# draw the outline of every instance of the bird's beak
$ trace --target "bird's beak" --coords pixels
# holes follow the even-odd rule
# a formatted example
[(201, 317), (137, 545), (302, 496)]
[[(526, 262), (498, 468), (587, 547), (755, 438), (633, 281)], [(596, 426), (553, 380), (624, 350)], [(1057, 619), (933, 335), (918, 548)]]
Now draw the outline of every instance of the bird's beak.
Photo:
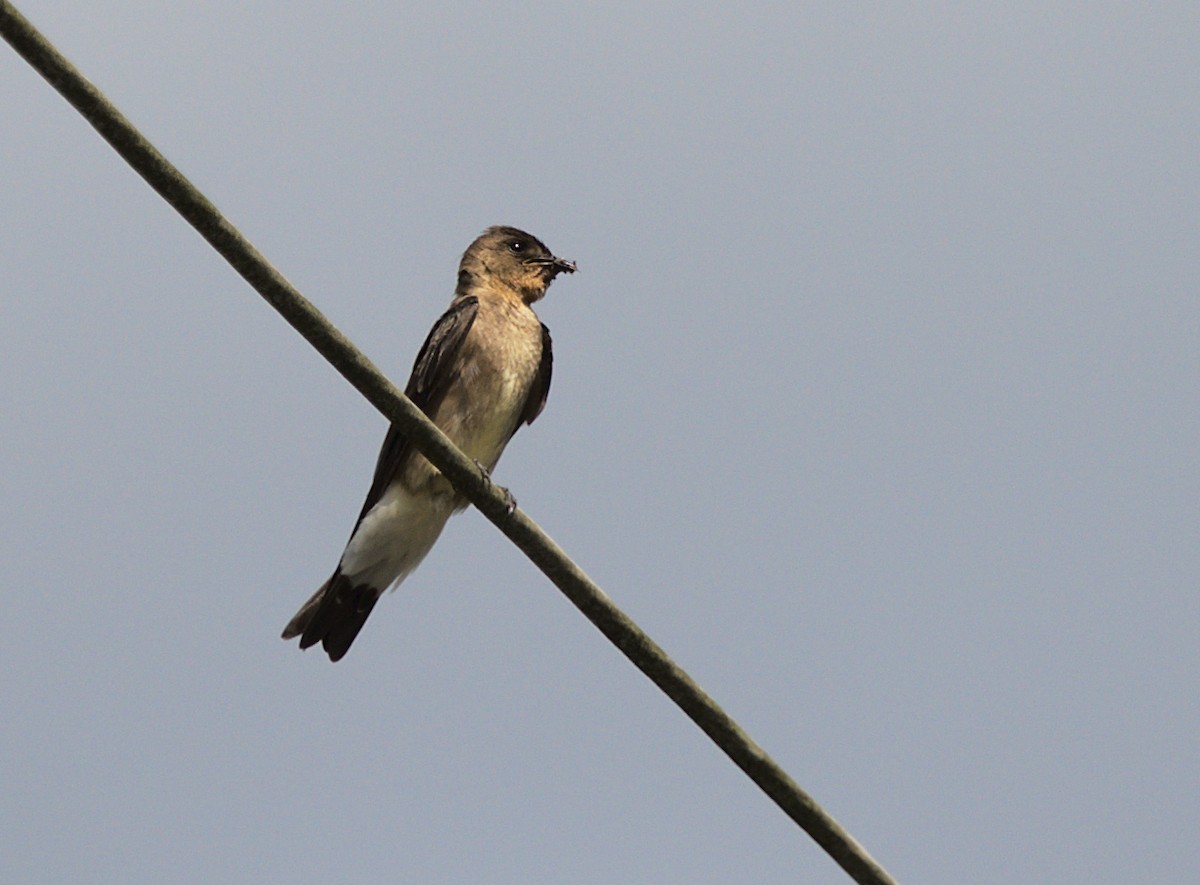
[(552, 256), (549, 258), (544, 258), (530, 259), (529, 262), (543, 267), (546, 271), (549, 279), (553, 279), (559, 272), (571, 273), (575, 273), (578, 267), (574, 262)]
[(577, 267), (575, 262), (555, 257), (552, 261), (551, 267), (555, 274), (560, 272), (571, 273), (576, 273)]

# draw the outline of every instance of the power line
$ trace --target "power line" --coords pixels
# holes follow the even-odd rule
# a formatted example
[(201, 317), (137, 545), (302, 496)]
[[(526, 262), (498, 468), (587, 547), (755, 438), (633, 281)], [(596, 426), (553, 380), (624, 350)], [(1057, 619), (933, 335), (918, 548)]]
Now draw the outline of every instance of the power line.
[(723, 709), (598, 587), (535, 522), (518, 509), (509, 514), (508, 499), (490, 480), (275, 268), (161, 153), (8, 2), (0, 0), (0, 31), (8, 43), (63, 96), (138, 173), (207, 240), (254, 289), (391, 422), (400, 428), (423, 454), (450, 479), (454, 486), (528, 556), (589, 620), (677, 705), (763, 790), (856, 881), (868, 885), (894, 885), (894, 880), (841, 825), (822, 809)]

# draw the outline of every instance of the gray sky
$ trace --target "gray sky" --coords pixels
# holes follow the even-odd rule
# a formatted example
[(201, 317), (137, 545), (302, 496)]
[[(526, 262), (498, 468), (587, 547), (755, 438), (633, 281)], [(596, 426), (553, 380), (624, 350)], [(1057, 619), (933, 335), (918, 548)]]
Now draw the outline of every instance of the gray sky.
[[(538, 307), (555, 338), (555, 379), (546, 413), (516, 437), (497, 473), (527, 511), (901, 881), (912, 883), (1157, 882), (1200, 878), (1200, 503), (1200, 260), (1200, 13), (1195, 5), (989, 4), (617, 5), (571, 12), (556, 4), (79, 3), (26, 1), (20, 8), (345, 332), (400, 384), (431, 324), (449, 301), (460, 251), (489, 223), (521, 225), (581, 266)], [(0, 646), (0, 880), (7, 882), (845, 882), (846, 876), (474, 511), (456, 518), (422, 568), (381, 605), (340, 664), (277, 639), (284, 622), (333, 568), (367, 488), (385, 423), (158, 198), (8, 46), (0, 47), (0, 390), (5, 636)]]

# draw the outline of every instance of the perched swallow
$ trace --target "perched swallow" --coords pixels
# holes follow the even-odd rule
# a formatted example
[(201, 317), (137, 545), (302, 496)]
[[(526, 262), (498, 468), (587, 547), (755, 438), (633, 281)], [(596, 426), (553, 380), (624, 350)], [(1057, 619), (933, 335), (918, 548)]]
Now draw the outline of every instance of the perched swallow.
[[(487, 228), (466, 250), (459, 265), (457, 286), (451, 305), (434, 326), (417, 356), (405, 394), (469, 457), (490, 473), (519, 425), (532, 423), (545, 406), (551, 381), (552, 358), (550, 333), (532, 309), (559, 272), (574, 273), (577, 265), (554, 256), (538, 238), (509, 226)], [(449, 517), (467, 505), (437, 469), (411, 446), (407, 438), (393, 426), (386, 435), (366, 500), (336, 570), (283, 629), (284, 640), (299, 636), (302, 650), (321, 641), (332, 662), (344, 657), (384, 590), (399, 584), (423, 559), (435, 543)]]

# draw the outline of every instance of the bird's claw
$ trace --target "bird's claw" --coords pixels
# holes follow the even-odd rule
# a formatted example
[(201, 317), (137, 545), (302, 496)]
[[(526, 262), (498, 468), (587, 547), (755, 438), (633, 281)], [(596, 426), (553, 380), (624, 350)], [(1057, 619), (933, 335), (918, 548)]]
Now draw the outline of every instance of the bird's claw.
[(479, 470), (485, 482), (499, 491), (505, 499), (506, 514), (510, 516), (514, 513), (517, 507), (517, 502), (515, 497), (508, 488), (499, 485), (494, 483), (487, 468), (476, 458), (474, 462)]

